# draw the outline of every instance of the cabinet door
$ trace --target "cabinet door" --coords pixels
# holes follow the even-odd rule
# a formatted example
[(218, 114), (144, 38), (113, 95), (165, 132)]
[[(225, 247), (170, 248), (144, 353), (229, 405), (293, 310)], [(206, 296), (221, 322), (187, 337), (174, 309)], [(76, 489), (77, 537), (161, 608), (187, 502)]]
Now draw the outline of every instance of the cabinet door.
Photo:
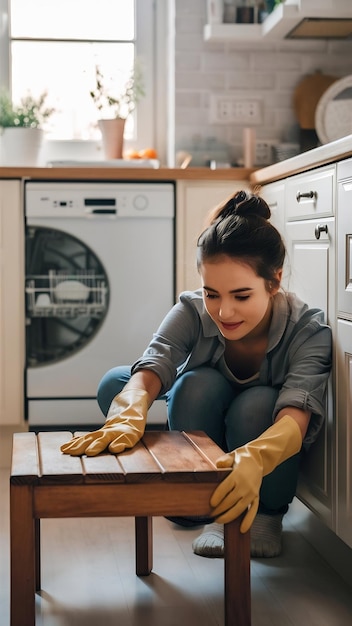
[(248, 181), (238, 181), (206, 181), (202, 182), (196, 181), (181, 181), (177, 183), (176, 248), (177, 267), (176, 272), (176, 295), (185, 290), (193, 290), (200, 287), (200, 281), (196, 266), (196, 246), (198, 238), (204, 228), (206, 218), (209, 212), (236, 192), (242, 189), (249, 189)]
[(330, 325), (334, 324), (336, 311), (335, 296), (335, 261), (334, 257), (335, 245), (335, 218), (331, 217), (323, 220), (305, 220), (298, 222), (287, 222), (286, 229), (287, 259), (289, 268), (289, 275), (288, 286), (289, 290), (295, 293), (311, 307), (320, 308), (324, 311), (326, 320)]
[[(337, 254), (338, 256), (337, 277), (338, 299), (337, 297), (338, 315), (346, 319), (352, 320), (352, 176), (349, 179), (339, 182), (338, 187), (338, 242)], [(352, 174), (352, 160), (349, 167)]]
[(338, 487), (336, 529), (337, 535), (352, 548), (352, 484), (351, 480), (352, 472), (352, 322), (340, 319), (337, 323), (336, 357), (337, 361), (337, 444), (337, 483)]
[[(312, 307), (323, 309), (327, 321), (334, 321), (334, 292), (335, 270), (334, 255), (335, 227), (334, 218), (325, 218), (324, 223), (317, 220), (308, 220), (288, 223), (286, 229), (290, 273), (289, 290), (295, 293)], [(298, 496), (307, 506), (318, 514), (330, 528), (334, 528), (333, 490), (334, 429), (333, 393), (331, 376), (327, 398), (327, 418), (323, 428), (317, 440), (310, 449), (303, 462), (298, 491)], [(323, 224), (324, 230), (320, 228)]]
[(25, 321), (24, 316), (24, 223), (21, 199), (21, 182), (17, 180), (0, 181), (0, 327), (0, 425), (16, 425), (24, 421), (24, 365), (25, 361), (24, 346)]
[(283, 236), (284, 233), (285, 225), (285, 181), (277, 181), (263, 186), (259, 194), (268, 203), (271, 213), (271, 222)]
[[(260, 194), (265, 200), (270, 208), (271, 214), (270, 221), (280, 233), (286, 245), (285, 220), (285, 181), (279, 181), (268, 184), (262, 187)], [(288, 288), (289, 280), (289, 269), (287, 259), (286, 259), (283, 270), (282, 285), (286, 290)]]

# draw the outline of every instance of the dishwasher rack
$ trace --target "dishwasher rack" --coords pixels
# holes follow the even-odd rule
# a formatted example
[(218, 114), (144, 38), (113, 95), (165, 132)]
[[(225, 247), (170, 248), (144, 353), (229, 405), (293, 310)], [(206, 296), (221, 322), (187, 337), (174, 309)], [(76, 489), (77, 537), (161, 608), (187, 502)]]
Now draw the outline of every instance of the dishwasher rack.
[(94, 270), (88, 270), (75, 273), (63, 271), (49, 270), (48, 274), (42, 275), (30, 275), (26, 277), (26, 284), (25, 288), (28, 317), (58, 317), (69, 318), (81, 316), (95, 318), (100, 318), (106, 311), (107, 306), (108, 290), (104, 276), (96, 274)]

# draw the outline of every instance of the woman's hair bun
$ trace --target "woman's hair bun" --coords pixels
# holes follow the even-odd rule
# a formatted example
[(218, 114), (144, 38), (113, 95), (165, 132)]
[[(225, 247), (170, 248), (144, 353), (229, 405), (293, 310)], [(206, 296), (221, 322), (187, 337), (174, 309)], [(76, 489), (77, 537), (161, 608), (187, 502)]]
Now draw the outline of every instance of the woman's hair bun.
[(244, 191), (240, 191), (235, 194), (233, 198), (234, 206), (234, 213), (241, 216), (246, 217), (252, 216), (261, 217), (267, 220), (270, 218), (271, 214), (270, 208), (264, 200), (260, 197), (256, 195), (251, 194)]
[(228, 200), (223, 207), (218, 213), (218, 217), (222, 218), (222, 219), (231, 215), (236, 215), (247, 218), (251, 216), (261, 217), (267, 220), (270, 218), (271, 214), (270, 208), (264, 200), (260, 197), (249, 193), (243, 190), (241, 190)]
[(197, 265), (198, 269), (209, 260), (225, 255), (233, 259), (243, 259), (255, 270), (256, 274), (275, 285), (280, 286), (280, 282), (277, 277), (277, 270), (283, 267), (285, 256), (285, 246), (279, 232), (269, 220), (271, 214), (269, 206), (261, 197), (242, 190), (234, 194), (212, 212), (208, 225), (198, 238), (197, 247)]

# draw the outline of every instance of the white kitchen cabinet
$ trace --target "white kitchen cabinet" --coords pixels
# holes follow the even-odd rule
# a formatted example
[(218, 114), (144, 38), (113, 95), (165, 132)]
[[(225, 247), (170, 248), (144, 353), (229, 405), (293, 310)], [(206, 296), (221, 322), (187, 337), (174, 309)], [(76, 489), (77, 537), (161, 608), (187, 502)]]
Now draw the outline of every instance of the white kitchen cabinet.
[(338, 316), (344, 319), (352, 320), (352, 159), (348, 159), (338, 165), (338, 195), (337, 199), (338, 205), (338, 239), (337, 262), (338, 266), (337, 289), (337, 294)]
[[(266, 185), (260, 190), (259, 195), (261, 195), (267, 203), (270, 209), (271, 213), (270, 221), (280, 233), (286, 245), (285, 218), (285, 180), (281, 181), (276, 181)], [(289, 275), (289, 266), (286, 258), (283, 270), (282, 284), (285, 289), (288, 289)]]
[(289, 271), (288, 289), (297, 294), (301, 299), (314, 308), (321, 308), (325, 313), (325, 319), (331, 326), (335, 324), (336, 311), (335, 290), (336, 279), (335, 274), (335, 217), (330, 217), (323, 220), (304, 220), (297, 222), (288, 222), (285, 230)]
[(0, 180), (0, 187), (0, 341), (0, 424), (14, 426), (23, 423), (24, 417), (24, 380), (25, 344), (24, 287), (24, 223), (22, 205), (21, 180)]
[[(335, 242), (335, 217), (328, 217), (324, 221), (316, 220), (305, 220), (298, 222), (290, 222), (286, 224), (286, 236), (290, 271), (289, 290), (296, 293), (299, 297), (313, 308), (321, 308), (325, 313), (326, 321), (333, 327), (335, 323)], [(334, 474), (334, 462), (335, 430), (333, 398), (333, 374), (330, 378), (327, 399), (327, 417), (322, 430), (317, 440), (312, 446), (304, 459), (299, 485), (298, 495), (330, 528), (334, 528), (334, 486), (336, 478)], [(316, 230), (322, 225), (328, 229), (321, 232)], [(320, 236), (316, 238), (318, 231)]]
[[(263, 186), (261, 193), (273, 211), (273, 223), (282, 232), (287, 251), (287, 256), (284, 271), (283, 287), (287, 290), (295, 293), (312, 308), (321, 308), (325, 313), (326, 320), (334, 330), (336, 317), (335, 285), (336, 281), (335, 244), (335, 165), (329, 165)], [(335, 529), (335, 487), (336, 479), (334, 467), (335, 447), (334, 373), (331, 374), (327, 396), (327, 419), (317, 440), (304, 457), (297, 494), (299, 498), (331, 528)]]
[(352, 485), (351, 481), (352, 471), (352, 158), (343, 161), (337, 165), (337, 177), (338, 181), (337, 204), (338, 225), (337, 234), (337, 310), (336, 359), (337, 383), (336, 390), (337, 450), (337, 535), (352, 548)]
[(337, 399), (337, 473), (338, 477), (336, 531), (340, 538), (352, 548), (352, 485), (351, 481), (352, 471), (352, 322), (340, 318), (337, 323), (336, 360), (338, 387)]
[(270, 222), (277, 228), (281, 235), (284, 235), (285, 223), (285, 181), (277, 181), (264, 186), (260, 191), (259, 194), (267, 203), (271, 212)]
[(200, 281), (196, 266), (196, 247), (198, 238), (204, 228), (207, 215), (211, 210), (241, 189), (250, 190), (249, 181), (233, 180), (235, 181), (178, 181), (176, 191), (177, 202), (176, 217), (176, 297), (182, 291), (200, 288)]

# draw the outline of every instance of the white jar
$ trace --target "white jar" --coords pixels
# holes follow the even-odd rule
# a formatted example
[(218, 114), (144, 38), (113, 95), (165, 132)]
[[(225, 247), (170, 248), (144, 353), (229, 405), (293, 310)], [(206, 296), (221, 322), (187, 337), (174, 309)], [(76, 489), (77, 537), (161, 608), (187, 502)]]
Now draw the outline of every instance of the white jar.
[(224, 6), (223, 0), (208, 0), (207, 5), (207, 20), (209, 24), (215, 24), (223, 22), (223, 12)]

